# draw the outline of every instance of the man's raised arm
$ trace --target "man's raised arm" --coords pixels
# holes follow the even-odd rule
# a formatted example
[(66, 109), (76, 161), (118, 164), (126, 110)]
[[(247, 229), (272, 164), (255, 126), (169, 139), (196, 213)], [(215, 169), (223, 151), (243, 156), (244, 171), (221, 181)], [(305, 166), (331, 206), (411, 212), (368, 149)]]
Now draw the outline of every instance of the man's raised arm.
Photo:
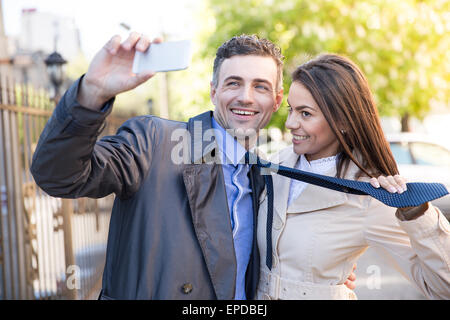
[(122, 44), (119, 36), (113, 37), (96, 55), (90, 65), (87, 73), (73, 84), (61, 99), (41, 135), (32, 162), (31, 171), (38, 185), (51, 196), (74, 198), (85, 196), (92, 197), (102, 197), (113, 192), (122, 197), (132, 194), (139, 185), (141, 180), (151, 163), (151, 142), (139, 146), (136, 141), (150, 141), (154, 131), (154, 125), (150, 117), (143, 117), (127, 121), (119, 130), (117, 134), (97, 141), (107, 115), (111, 112), (114, 97), (119, 93), (131, 90), (152, 77), (153, 73), (132, 74), (132, 67), (135, 51), (146, 51), (151, 44), (149, 40), (133, 32)]

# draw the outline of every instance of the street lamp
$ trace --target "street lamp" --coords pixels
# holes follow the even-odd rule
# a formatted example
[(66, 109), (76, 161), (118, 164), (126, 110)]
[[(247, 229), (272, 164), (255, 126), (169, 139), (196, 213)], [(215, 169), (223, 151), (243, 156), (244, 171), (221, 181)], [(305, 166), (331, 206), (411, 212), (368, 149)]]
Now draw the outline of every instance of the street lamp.
[(45, 59), (45, 63), (47, 67), (47, 71), (49, 75), (50, 79), (55, 91), (54, 100), (57, 102), (59, 99), (59, 90), (64, 80), (63, 65), (68, 62), (56, 51), (51, 54)]

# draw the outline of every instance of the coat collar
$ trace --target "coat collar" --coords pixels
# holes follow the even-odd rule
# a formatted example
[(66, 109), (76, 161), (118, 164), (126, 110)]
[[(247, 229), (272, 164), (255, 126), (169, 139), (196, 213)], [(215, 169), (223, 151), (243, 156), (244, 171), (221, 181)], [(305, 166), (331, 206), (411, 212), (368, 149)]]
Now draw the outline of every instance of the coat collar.
[(183, 171), (183, 178), (194, 229), (205, 260), (206, 265), (217, 297), (219, 299), (233, 299), (235, 291), (236, 267), (236, 260), (234, 250), (230, 217), (225, 190), (225, 185), (222, 171), (220, 165), (196, 164), (187, 164)]
[[(274, 201), (274, 206), (276, 214), (278, 214), (282, 221), (285, 221), (286, 217), (286, 213), (301, 213), (315, 211), (339, 205), (348, 201), (348, 195), (345, 193), (332, 190), (310, 184), (309, 183), (297, 199), (294, 199), (289, 207), (287, 206), (289, 193), (290, 189), (291, 179), (281, 176), (275, 174), (273, 178), (274, 182), (274, 189), (276, 193)], [(293, 152), (292, 145), (279, 153), (279, 163), (284, 166), (292, 168), (296, 166), (299, 156)], [(344, 178), (352, 179), (358, 171), (359, 169), (352, 161)], [(329, 176), (336, 176), (336, 168), (334, 167), (323, 174)]]
[(213, 156), (216, 156), (216, 152), (213, 152), (217, 147), (215, 136), (211, 135), (211, 141), (204, 141), (204, 133), (208, 130), (212, 130), (212, 121), (213, 111), (208, 111), (199, 115), (189, 119), (187, 127), (191, 138), (190, 159), (192, 164), (199, 164), (204, 163), (205, 158)]

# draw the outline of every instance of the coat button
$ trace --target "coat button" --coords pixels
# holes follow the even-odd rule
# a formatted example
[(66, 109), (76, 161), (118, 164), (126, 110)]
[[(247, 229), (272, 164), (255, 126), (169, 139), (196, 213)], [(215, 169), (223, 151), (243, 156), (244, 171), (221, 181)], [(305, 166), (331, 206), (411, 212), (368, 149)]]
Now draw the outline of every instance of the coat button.
[(188, 294), (192, 292), (193, 287), (191, 283), (187, 283), (182, 286), (182, 291), (184, 294)]
[(274, 221), (273, 225), (274, 229), (279, 230), (283, 227), (283, 223), (278, 217), (274, 219)]

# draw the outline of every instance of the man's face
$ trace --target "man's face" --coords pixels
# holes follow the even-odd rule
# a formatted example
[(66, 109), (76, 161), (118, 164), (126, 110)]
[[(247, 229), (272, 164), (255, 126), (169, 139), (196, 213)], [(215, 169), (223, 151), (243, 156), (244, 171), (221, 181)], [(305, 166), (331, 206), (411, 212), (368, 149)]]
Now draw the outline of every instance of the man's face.
[(277, 66), (273, 58), (260, 56), (248, 55), (237, 55), (225, 60), (224, 60), (219, 70), (218, 83), (216, 88), (211, 82), (211, 99), (215, 107), (214, 116), (217, 122), (225, 129), (249, 129), (258, 130), (265, 127), (269, 122), (273, 112), (277, 111), (281, 103), (283, 94), (283, 89), (276, 93), (277, 73)]

